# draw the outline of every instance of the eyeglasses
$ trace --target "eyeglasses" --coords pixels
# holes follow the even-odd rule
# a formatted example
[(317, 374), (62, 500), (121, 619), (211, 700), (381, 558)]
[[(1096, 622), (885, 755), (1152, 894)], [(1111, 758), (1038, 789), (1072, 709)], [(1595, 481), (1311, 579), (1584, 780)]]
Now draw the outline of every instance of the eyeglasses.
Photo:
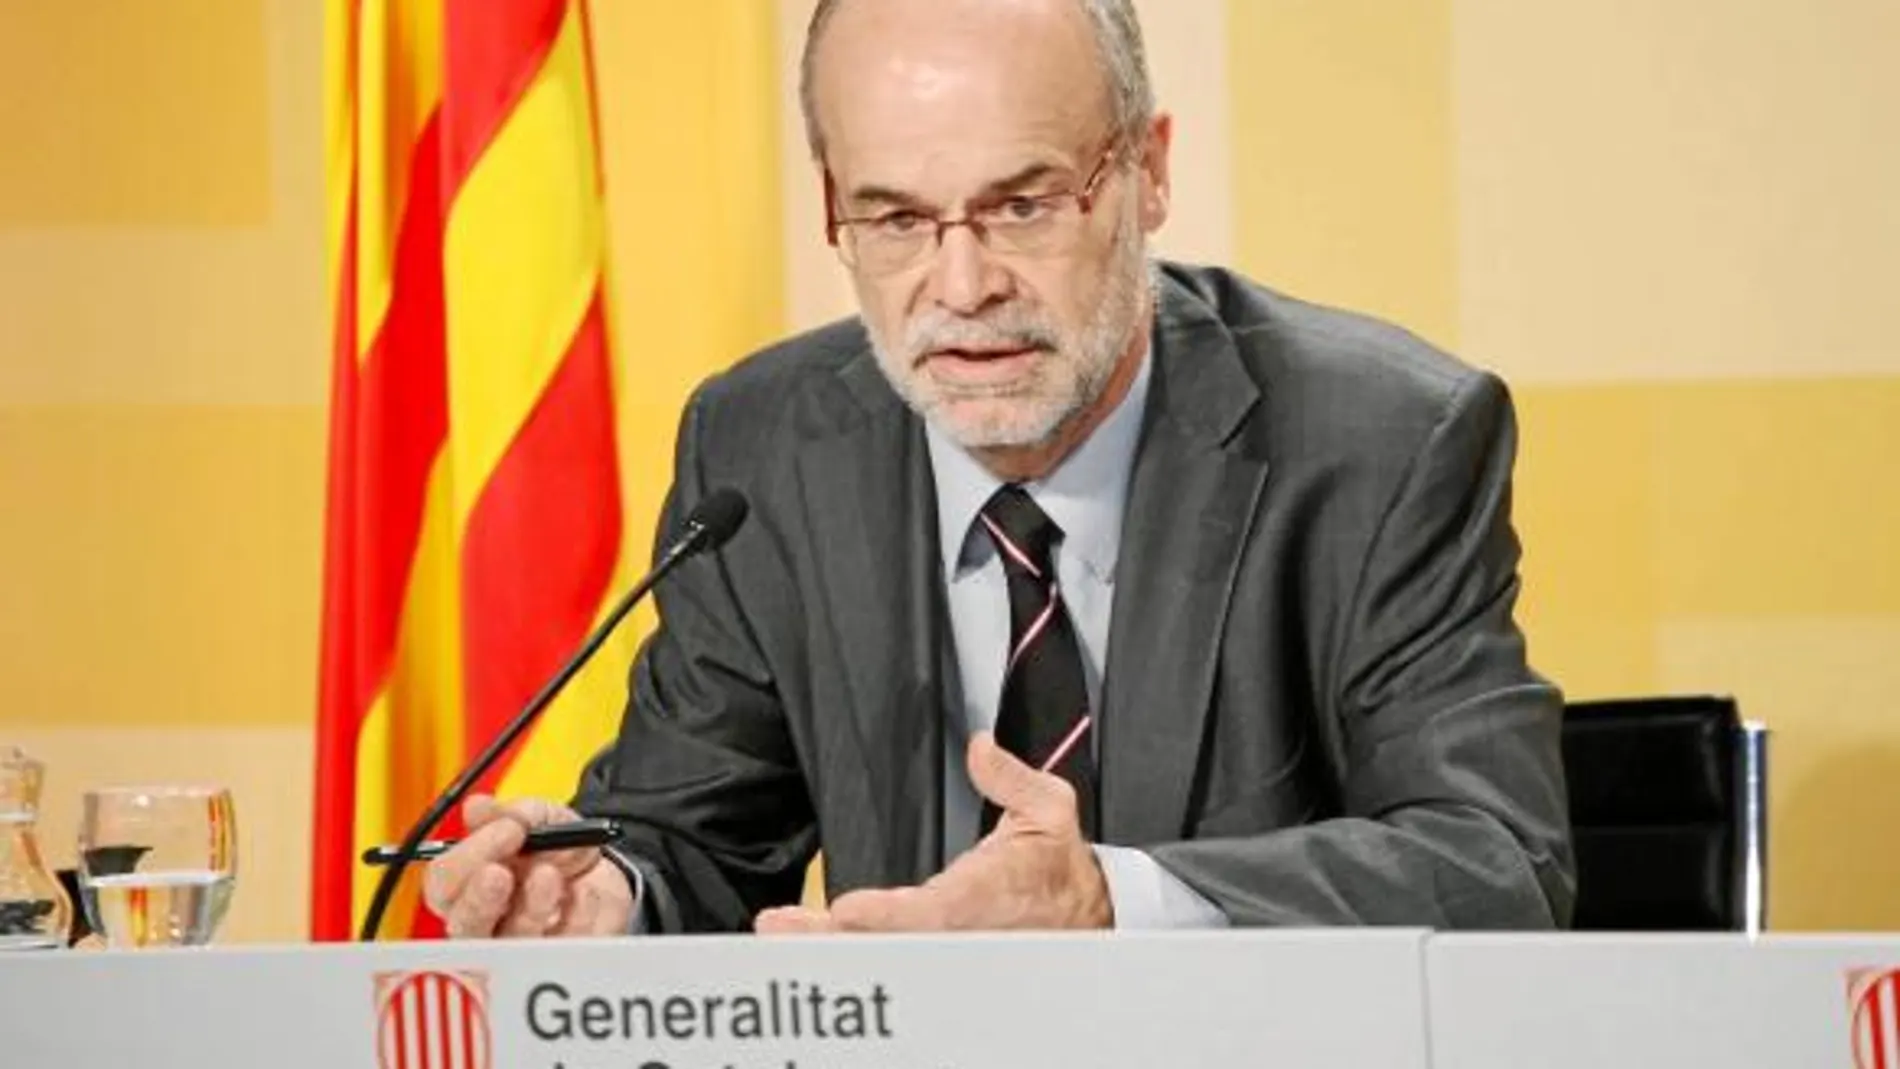
[(917, 265), (938, 249), (950, 229), (963, 225), (987, 249), (999, 255), (1032, 258), (1060, 255), (1076, 248), (1094, 204), (1098, 188), (1118, 154), (1118, 142), (1111, 141), (1079, 190), (1030, 195), (1012, 195), (973, 206), (963, 218), (947, 218), (914, 209), (895, 209), (873, 216), (849, 218), (838, 216), (827, 173), (827, 239), (848, 266), (872, 275), (893, 274)]

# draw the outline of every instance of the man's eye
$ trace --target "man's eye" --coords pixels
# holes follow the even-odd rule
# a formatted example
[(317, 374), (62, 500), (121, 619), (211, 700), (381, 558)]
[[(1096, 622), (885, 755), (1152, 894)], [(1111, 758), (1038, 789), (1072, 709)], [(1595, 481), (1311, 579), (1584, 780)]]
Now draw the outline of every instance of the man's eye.
[(1050, 205), (1042, 199), (1028, 196), (1019, 196), (1006, 199), (998, 204), (994, 210), (995, 215), (1006, 222), (1015, 223), (1033, 222), (1042, 218), (1051, 211)]
[(925, 217), (919, 212), (904, 210), (891, 212), (877, 217), (873, 220), (873, 225), (879, 232), (894, 235), (908, 234), (925, 225)]

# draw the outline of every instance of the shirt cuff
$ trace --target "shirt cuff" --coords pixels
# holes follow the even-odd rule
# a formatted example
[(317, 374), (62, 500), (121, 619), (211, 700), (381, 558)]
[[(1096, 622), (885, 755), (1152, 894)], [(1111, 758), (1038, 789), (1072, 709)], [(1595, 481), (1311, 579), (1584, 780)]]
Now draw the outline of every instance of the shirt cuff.
[(1230, 922), (1224, 913), (1210, 901), (1164, 868), (1148, 854), (1138, 849), (1095, 844), (1093, 849), (1107, 884), (1116, 930), (1148, 930), (1228, 927)]
[(644, 934), (648, 929), (645, 913), (645, 877), (639, 865), (615, 845), (611, 844), (602, 848), (604, 857), (621, 871), (628, 881), (632, 892), (632, 909), (627, 934), (633, 935)]

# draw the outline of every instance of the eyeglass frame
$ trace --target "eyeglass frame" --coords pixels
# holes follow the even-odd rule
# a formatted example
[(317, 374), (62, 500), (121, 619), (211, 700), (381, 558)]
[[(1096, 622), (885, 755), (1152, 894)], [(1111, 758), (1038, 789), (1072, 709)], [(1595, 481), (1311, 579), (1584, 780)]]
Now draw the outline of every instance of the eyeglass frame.
[[(1101, 183), (1112, 171), (1111, 165), (1121, 153), (1122, 141), (1121, 137), (1111, 137), (1080, 189), (1016, 195), (1004, 199), (1021, 199), (1044, 204), (1073, 198), (1083, 217), (1092, 215)], [(846, 225), (875, 223), (884, 216), (845, 217), (838, 213), (836, 179), (827, 165), (823, 173), (825, 197), (827, 243), (845, 257), (839, 233)], [(986, 251), (989, 247), (983, 223), (967, 211), (962, 218), (950, 218), (918, 212), (935, 226), (934, 247), (940, 251), (948, 231), (957, 227), (967, 227)], [(846, 259), (849, 266), (857, 266)]]

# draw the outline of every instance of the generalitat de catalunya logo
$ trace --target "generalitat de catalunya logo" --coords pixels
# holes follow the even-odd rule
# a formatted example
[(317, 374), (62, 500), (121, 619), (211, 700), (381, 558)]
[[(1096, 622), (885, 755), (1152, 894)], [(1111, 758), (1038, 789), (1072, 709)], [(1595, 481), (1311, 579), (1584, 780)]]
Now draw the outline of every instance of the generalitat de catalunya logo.
[(486, 973), (471, 971), (431, 971), (380, 972), (374, 977), (377, 1020), (377, 1053), (380, 1069), (492, 1069)]
[(1857, 969), (1847, 973), (1851, 1028), (1851, 1042), (1856, 1069), (1900, 1069), (1900, 1007), (1900, 969)]

